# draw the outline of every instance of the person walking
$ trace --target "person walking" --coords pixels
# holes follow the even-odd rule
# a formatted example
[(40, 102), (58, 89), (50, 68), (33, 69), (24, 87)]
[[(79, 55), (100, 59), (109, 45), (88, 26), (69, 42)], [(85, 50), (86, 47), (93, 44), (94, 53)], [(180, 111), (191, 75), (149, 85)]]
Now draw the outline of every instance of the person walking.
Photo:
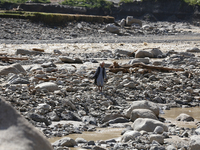
[(105, 63), (103, 62), (101, 63), (100, 64), (100, 65), (97, 69), (93, 77), (95, 80), (94, 79), (94, 84), (98, 86), (98, 90), (101, 92), (102, 92), (104, 84), (104, 79), (107, 80), (107, 77), (105, 67), (104, 68)]

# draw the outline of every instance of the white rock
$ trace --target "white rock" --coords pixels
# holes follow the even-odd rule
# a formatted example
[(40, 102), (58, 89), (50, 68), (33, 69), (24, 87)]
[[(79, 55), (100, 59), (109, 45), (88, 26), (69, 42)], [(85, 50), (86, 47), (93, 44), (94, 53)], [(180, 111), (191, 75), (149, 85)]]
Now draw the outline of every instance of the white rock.
[(49, 92), (53, 92), (57, 90), (59, 90), (59, 89), (58, 85), (52, 82), (45, 82), (40, 84), (39, 84), (35, 86), (35, 89), (45, 89), (49, 91)]

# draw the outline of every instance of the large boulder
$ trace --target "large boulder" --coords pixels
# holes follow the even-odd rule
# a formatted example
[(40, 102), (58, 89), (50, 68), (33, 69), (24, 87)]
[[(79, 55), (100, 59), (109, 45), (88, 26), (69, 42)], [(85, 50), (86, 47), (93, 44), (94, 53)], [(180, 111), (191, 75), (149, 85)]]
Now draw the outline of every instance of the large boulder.
[(151, 110), (147, 109), (134, 109), (131, 113), (130, 119), (134, 122), (137, 118), (149, 118), (157, 120), (157, 118), (153, 112)]
[(187, 114), (183, 113), (182, 113), (175, 119), (178, 121), (185, 121), (189, 122), (190, 121), (194, 121), (194, 118)]
[(190, 142), (189, 147), (190, 145), (190, 150), (199, 150), (200, 148), (200, 135), (194, 135), (190, 137)]
[(46, 138), (42, 135), (40, 131), (33, 126), (15, 110), (11, 105), (7, 103), (2, 99), (0, 99), (0, 121), (1, 119), (0, 126), (0, 142), (1, 140), (0, 149), (3, 150), (49, 150), (53, 150), (52, 146), (51, 145)]
[(127, 16), (126, 21), (126, 25), (131, 26), (133, 24), (137, 24), (142, 27), (142, 21), (138, 19), (133, 18), (133, 16)]
[(168, 131), (168, 127), (163, 123), (157, 120), (152, 119), (148, 118), (140, 118), (136, 119), (132, 125), (132, 128), (137, 131), (139, 131), (143, 130), (149, 132), (153, 132), (157, 126), (161, 126), (164, 130), (165, 131), (167, 132)]
[(39, 90), (44, 89), (50, 91), (48, 92), (53, 92), (57, 90), (59, 90), (59, 89), (58, 85), (52, 82), (43, 82), (45, 83), (41, 83), (35, 86), (35, 89)]
[(9, 73), (20, 74), (21, 73), (22, 74), (26, 74), (26, 72), (22, 66), (18, 63), (14, 64), (13, 64), (9, 66), (1, 66), (0, 69), (0, 75), (8, 75)]
[(159, 116), (159, 108), (156, 103), (151, 102), (149, 101), (143, 100), (141, 101), (134, 101), (129, 108), (124, 111), (125, 116), (128, 118), (130, 118), (131, 114), (134, 109), (148, 109), (152, 111), (156, 116)]

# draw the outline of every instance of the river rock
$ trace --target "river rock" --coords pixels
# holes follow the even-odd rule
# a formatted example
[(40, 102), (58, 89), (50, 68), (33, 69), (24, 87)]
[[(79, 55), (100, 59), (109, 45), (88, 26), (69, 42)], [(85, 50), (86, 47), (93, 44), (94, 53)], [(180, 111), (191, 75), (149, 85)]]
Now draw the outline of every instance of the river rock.
[(159, 108), (156, 103), (151, 102), (149, 101), (143, 100), (141, 101), (136, 101), (132, 102), (131, 106), (127, 109), (125, 110), (124, 111), (125, 116), (129, 118), (130, 118), (131, 114), (131, 112), (135, 109), (148, 109), (152, 111), (156, 116), (159, 116)]
[(133, 16), (127, 16), (126, 21), (126, 25), (131, 26), (133, 24), (137, 24), (142, 27), (142, 21), (138, 19), (133, 18)]
[(143, 130), (149, 132), (153, 132), (157, 126), (161, 126), (164, 130), (164, 131), (168, 131), (168, 127), (163, 123), (157, 120), (146, 118), (140, 118), (136, 119), (132, 125), (132, 128), (137, 131), (139, 131)]
[(164, 131), (163, 127), (159, 126), (157, 126), (154, 130), (153, 132), (158, 134), (162, 134)]
[(15, 54), (18, 55), (32, 55), (41, 54), (42, 52), (37, 51), (33, 51), (24, 49), (17, 49)]
[(59, 58), (62, 62), (67, 63), (74, 63), (75, 61), (75, 59), (65, 56), (60, 56)]
[(48, 113), (48, 117), (49, 117), (51, 121), (60, 121), (60, 119), (56, 112), (54, 111)]
[(49, 92), (53, 92), (57, 90), (59, 90), (59, 89), (58, 85), (52, 82), (43, 82), (45, 83), (41, 83), (35, 86), (35, 89), (40, 90), (45, 89), (49, 91)]
[(91, 149), (94, 150), (108, 150), (106, 148), (99, 146), (95, 146)]
[(136, 131), (129, 131), (125, 132), (121, 138), (121, 141), (124, 142), (128, 142), (129, 140), (133, 140), (137, 137), (141, 135), (140, 132)]
[(200, 135), (194, 135), (190, 137), (190, 141), (189, 146), (190, 144), (190, 150), (199, 150), (200, 148)]
[(47, 126), (51, 124), (50, 120), (49, 122), (47, 118), (41, 115), (34, 113), (30, 113), (29, 116), (29, 118), (37, 122), (44, 122)]
[(154, 48), (150, 50), (150, 52), (153, 56), (153, 58), (158, 58), (158, 57), (163, 55), (162, 51), (157, 48)]
[(157, 118), (153, 112), (151, 110), (147, 109), (133, 109), (133, 111), (131, 113), (130, 118), (132, 122), (133, 120), (133, 122), (138, 118), (149, 118), (157, 120)]
[(119, 25), (122, 27), (124, 27), (126, 23), (126, 20), (124, 18), (120, 21)]
[(126, 50), (116, 49), (114, 52), (115, 55), (119, 54), (122, 55), (128, 55), (126, 56), (131, 55), (131, 52)]
[(85, 116), (82, 118), (82, 122), (85, 122), (83, 123), (88, 124), (97, 125), (97, 122), (95, 118), (90, 116)]
[(120, 117), (125, 117), (121, 114), (115, 113), (111, 114), (107, 114), (104, 116), (103, 117), (102, 122), (104, 123), (117, 118)]
[(136, 50), (135, 57), (136, 58), (143, 58), (147, 57), (152, 58), (153, 56), (153, 54), (151, 52), (143, 50), (138, 50), (137, 52)]
[(87, 143), (87, 140), (86, 140), (82, 138), (76, 138), (75, 141), (77, 143)]
[(49, 62), (41, 64), (41, 67), (45, 68), (52, 67), (56, 67), (56, 65), (52, 62)]
[(130, 121), (126, 118), (122, 117), (118, 117), (118, 118), (108, 121), (109, 124), (120, 123), (125, 123)]
[(3, 149), (27, 150), (31, 150), (35, 149), (40, 150), (53, 150), (52, 146), (51, 145), (46, 138), (42, 135), (40, 131), (34, 127), (15, 110), (12, 106), (8, 104), (2, 99), (0, 99), (0, 117), (1, 123), (0, 138), (2, 142), (0, 145), (0, 149), (5, 150)]
[(168, 145), (166, 148), (166, 150), (177, 150), (175, 146), (173, 145)]
[(20, 74), (21, 73), (22, 74), (26, 74), (26, 72), (22, 66), (20, 64), (16, 63), (17, 64), (13, 64), (9, 66), (1, 66), (0, 69), (0, 75), (8, 75), (9, 73)]
[(26, 79), (18, 75), (11, 73), (7, 76), (9, 76), (8, 81), (7, 79), (8, 84), (29, 84), (31, 83), (27, 80), (29, 79)]
[(149, 64), (150, 62), (149, 58), (134, 58), (136, 59), (132, 59), (131, 62), (130, 60), (128, 64), (140, 63)]
[(75, 140), (68, 137), (63, 137), (65, 138), (61, 138), (61, 139), (56, 141), (53, 143), (51, 144), (54, 146), (61, 146), (72, 147), (77, 146), (77, 144)]
[(187, 114), (183, 113), (182, 113), (175, 119), (178, 121), (185, 121), (189, 122), (190, 121), (194, 121), (194, 118)]
[(187, 49), (186, 52), (190, 52), (199, 53), (200, 51), (200, 49), (196, 47), (195, 47), (191, 49)]
[(158, 134), (151, 134), (149, 138), (150, 139), (150, 143), (151, 142), (154, 140), (161, 144), (165, 143), (164, 142), (164, 137), (162, 135)]
[(118, 34), (120, 32), (117, 26), (116, 26), (112, 24), (107, 24), (105, 28), (105, 30), (109, 32)]

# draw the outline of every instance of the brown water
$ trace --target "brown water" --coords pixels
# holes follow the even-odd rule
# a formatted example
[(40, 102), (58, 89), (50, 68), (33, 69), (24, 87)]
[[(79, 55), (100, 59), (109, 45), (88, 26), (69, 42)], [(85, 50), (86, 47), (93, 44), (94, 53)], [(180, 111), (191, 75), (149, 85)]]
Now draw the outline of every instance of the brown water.
[[(164, 113), (166, 114), (161, 114), (160, 117), (162, 117), (171, 122), (172, 123), (173, 123), (180, 127), (196, 128), (197, 126), (194, 124), (199, 121), (200, 121), (200, 107), (194, 107), (192, 108), (172, 108), (169, 110), (165, 110)], [(114, 138), (117, 138), (121, 136), (121, 132), (125, 129), (123, 128), (96, 128), (98, 129), (94, 132), (84, 132), (81, 134), (71, 134), (65, 137), (69, 137), (75, 140), (77, 137), (83, 138), (88, 141), (92, 141), (91, 140), (95, 141), (102, 140), (106, 140)], [(176, 121), (176, 117), (180, 115), (181, 113), (185, 113), (193, 117), (196, 120), (193, 122), (186, 122)], [(57, 137), (49, 139), (50, 142), (52, 143), (64, 137)], [(72, 150), (83, 150), (85, 149), (78, 147), (74, 147), (76, 148), (69, 148)]]
[[(123, 128), (96, 128), (98, 129), (94, 132), (84, 132), (81, 134), (71, 134), (67, 136), (65, 136), (65, 137), (69, 137), (75, 140), (75, 139), (79, 137), (79, 138), (83, 138), (88, 141), (95, 141), (102, 140), (106, 140), (114, 138), (117, 138), (121, 136), (121, 132), (125, 129)], [(53, 138), (49, 139), (50, 143), (52, 143), (64, 137), (54, 137), (56, 138)], [(69, 148), (72, 150), (83, 150), (83, 148), (76, 147), (74, 148)]]
[[(170, 121), (180, 127), (196, 128), (197, 126), (194, 124), (199, 121), (200, 121), (200, 107), (194, 107), (190, 108), (172, 108), (169, 110), (165, 110), (164, 113), (166, 114), (161, 114), (160, 116), (164, 118), (169, 121)], [(176, 117), (180, 115), (181, 113), (185, 113), (193, 117), (195, 121), (193, 122), (186, 122), (176, 121)]]

